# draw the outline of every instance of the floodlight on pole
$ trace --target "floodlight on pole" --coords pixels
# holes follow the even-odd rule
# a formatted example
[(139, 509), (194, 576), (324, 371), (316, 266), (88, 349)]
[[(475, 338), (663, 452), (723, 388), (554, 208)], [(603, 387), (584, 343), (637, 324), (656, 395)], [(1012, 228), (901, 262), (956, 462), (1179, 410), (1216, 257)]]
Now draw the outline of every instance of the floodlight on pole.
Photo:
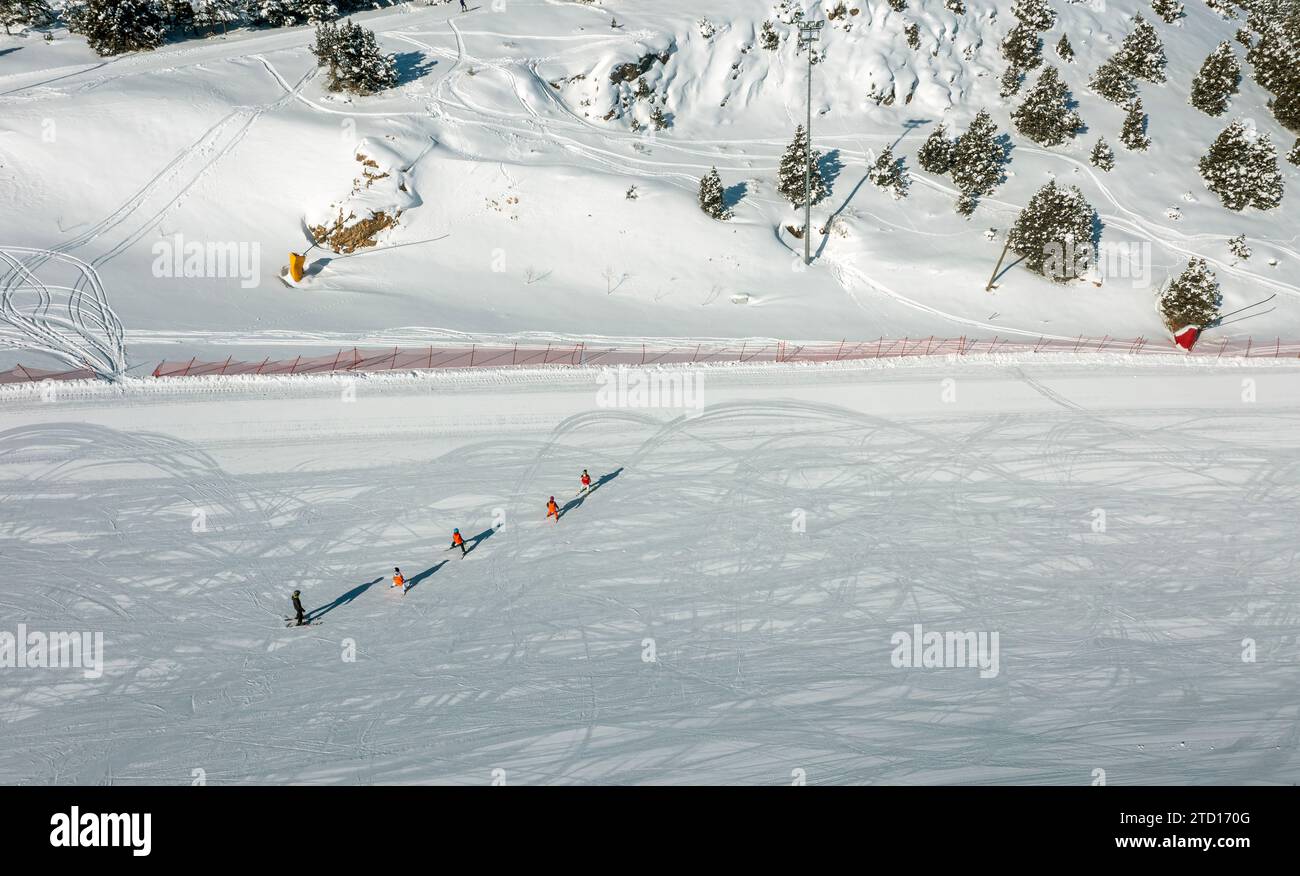
[(805, 186), (804, 265), (810, 264), (811, 258), (811, 194), (812, 152), (811, 128), (813, 44), (819, 37), (820, 32), (824, 25), (825, 21), (801, 21), (798, 26), (799, 30), (798, 45), (801, 50), (807, 49), (808, 56), (807, 111), (806, 142)]

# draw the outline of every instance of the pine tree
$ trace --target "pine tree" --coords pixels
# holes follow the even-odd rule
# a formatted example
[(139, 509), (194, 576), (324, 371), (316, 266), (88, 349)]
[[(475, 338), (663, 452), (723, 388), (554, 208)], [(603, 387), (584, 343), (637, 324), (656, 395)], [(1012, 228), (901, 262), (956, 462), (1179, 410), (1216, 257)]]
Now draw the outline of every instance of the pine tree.
[(1013, 6), (1012, 13), (1020, 22), (1038, 32), (1049, 30), (1055, 22), (1056, 14), (1045, 0), (1016, 0)]
[(1009, 98), (1018, 92), (1021, 86), (1023, 75), (1022, 71), (1014, 65), (1009, 65), (1004, 72), (1000, 80), (1000, 86), (999, 95), (1003, 98)]
[(650, 115), (651, 123), (656, 131), (664, 130), (671, 126), (663, 110), (662, 106), (656, 105)]
[(1247, 53), (1247, 59), (1255, 69), (1255, 79), (1265, 88), (1276, 93), (1282, 88), (1300, 78), (1300, 50), (1290, 42), (1276, 21), (1259, 22), (1259, 38)]
[(880, 154), (872, 166), (868, 170), (867, 176), (876, 186), (890, 191), (895, 200), (906, 197), (910, 180), (904, 167), (903, 160), (894, 156), (892, 148), (887, 146)]
[(1089, 83), (1090, 88), (1096, 93), (1107, 100), (1120, 105), (1126, 104), (1136, 96), (1136, 86), (1132, 78), (1113, 57), (1101, 65), (1095, 72)]
[(1287, 86), (1281, 91), (1276, 99), (1271, 102), (1270, 107), (1279, 124), (1292, 131), (1300, 132), (1300, 84)]
[(701, 179), (698, 197), (699, 206), (707, 214), (716, 220), (726, 220), (732, 217), (732, 211), (726, 207), (723, 185), (716, 167)]
[(356, 9), (367, 8), (369, 4), (354, 3), (347, 0), (250, 0), (254, 23), (274, 27), (294, 26), (306, 23), (317, 24), (335, 20), (345, 11)]
[(1287, 154), (1287, 159), (1292, 165), (1300, 166), (1300, 139), (1297, 140), (1291, 151)]
[[(797, 129), (794, 139), (784, 154), (778, 172), (778, 192), (795, 207), (805, 206), (805, 169), (808, 158), (809, 143), (807, 133), (801, 124)], [(829, 192), (820, 167), (821, 152), (815, 150), (812, 154), (811, 183), (811, 203), (818, 204)]]
[(1041, 52), (1042, 41), (1037, 31), (1023, 23), (1018, 23), (1008, 34), (1001, 44), (1002, 55), (1013, 66), (1026, 71), (1035, 69), (1042, 63)]
[(329, 72), (329, 90), (334, 91), (344, 90), (361, 95), (367, 95), (393, 87), (397, 82), (397, 72), (394, 58), (380, 51), (374, 32), (348, 21), (341, 23), (323, 22), (316, 27), (316, 41), (312, 50), (321, 65), (327, 67)]
[(907, 0), (888, 0), (889, 5), (894, 11), (903, 12), (907, 7)]
[(1120, 137), (1122, 144), (1131, 151), (1146, 151), (1152, 143), (1146, 132), (1146, 118), (1140, 98), (1135, 98), (1128, 106)]
[(1125, 39), (1115, 57), (1120, 66), (1133, 77), (1155, 83), (1163, 83), (1166, 79), (1165, 73), (1166, 59), (1162, 44), (1154, 27), (1139, 15), (1134, 17), (1134, 29)]
[(947, 138), (945, 126), (941, 123), (938, 128), (931, 133), (918, 152), (917, 159), (921, 168), (927, 172), (939, 175), (946, 175), (951, 168), (955, 143)]
[(213, 33), (219, 27), (224, 35), (229, 27), (238, 23), (242, 16), (243, 0), (194, 0), (195, 9), (194, 24), (199, 34)]
[(1232, 95), (1237, 94), (1241, 71), (1230, 43), (1222, 42), (1205, 60), (1193, 81), (1189, 103), (1211, 116), (1218, 116), (1226, 112)]
[(4, 27), (6, 35), (11, 34), (11, 27), (21, 24), (32, 24), (48, 22), (53, 19), (54, 15), (46, 0), (0, 0), (0, 24)]
[(778, 50), (780, 42), (779, 37), (771, 21), (766, 19), (762, 25), (760, 35), (760, 43), (763, 49), (770, 51)]
[(1253, 253), (1252, 248), (1247, 245), (1244, 233), (1229, 239), (1227, 243), (1229, 249), (1235, 258), (1243, 261), (1249, 259)]
[(1156, 14), (1166, 23), (1172, 24), (1184, 15), (1184, 4), (1178, 0), (1152, 0), (1152, 7)]
[(1236, 18), (1236, 13), (1234, 9), (1232, 0), (1206, 0), (1206, 5), (1225, 19), (1232, 19)]
[(1039, 190), (1019, 216), (1009, 235), (1011, 249), (1022, 256), (1027, 267), (1056, 282), (1064, 282), (1079, 278), (1095, 260), (1093, 232), (1097, 214), (1077, 187), (1059, 188), (1054, 181)]
[(1108, 171), (1112, 170), (1115, 164), (1115, 157), (1113, 151), (1104, 138), (1100, 138), (1094, 147), (1090, 156), (1090, 163), (1094, 166), (1104, 171)]
[(1072, 109), (1068, 89), (1060, 79), (1056, 68), (1048, 66), (1043, 72), (1020, 106), (1012, 114), (1013, 121), (1018, 131), (1041, 145), (1056, 146), (1073, 136), (1082, 125), (1082, 120), (1077, 112)]
[(1266, 135), (1252, 142), (1243, 123), (1235, 119), (1216, 139), (1198, 165), (1201, 174), (1208, 188), (1217, 195), (1228, 209), (1239, 211), (1251, 205), (1261, 209), (1270, 209), (1280, 204), (1283, 186), (1274, 146)]
[(1159, 308), (1167, 327), (1175, 333), (1188, 326), (1204, 328), (1218, 318), (1221, 299), (1217, 278), (1203, 258), (1192, 258), (1184, 272), (1160, 295)]
[(1005, 150), (999, 139), (999, 134), (987, 111), (981, 110), (972, 122), (971, 126), (958, 138), (953, 146), (951, 172), (953, 181), (964, 196), (958, 203), (958, 211), (968, 216), (979, 196), (989, 194), (1002, 179)]
[(921, 46), (919, 32), (919, 23), (913, 22), (905, 25), (904, 30), (905, 39), (908, 46), (914, 50), (919, 50)]
[(166, 28), (156, 0), (84, 0), (65, 9), (65, 17), (72, 31), (84, 35), (92, 49), (102, 56), (107, 56), (142, 50), (151, 50), (161, 45), (166, 37)]
[(1269, 135), (1265, 133), (1258, 137), (1253, 147), (1249, 171), (1254, 190), (1251, 205), (1260, 210), (1267, 210), (1279, 207), (1283, 201), (1284, 186), (1277, 159), (1277, 151)]
[(945, 0), (945, 7), (950, 11), (958, 15), (962, 15), (966, 13), (966, 8), (964, 4), (964, 0)]
[(1057, 44), (1056, 49), (1058, 56), (1063, 60), (1067, 62), (1072, 63), (1075, 57), (1075, 53), (1067, 35), (1063, 34)]

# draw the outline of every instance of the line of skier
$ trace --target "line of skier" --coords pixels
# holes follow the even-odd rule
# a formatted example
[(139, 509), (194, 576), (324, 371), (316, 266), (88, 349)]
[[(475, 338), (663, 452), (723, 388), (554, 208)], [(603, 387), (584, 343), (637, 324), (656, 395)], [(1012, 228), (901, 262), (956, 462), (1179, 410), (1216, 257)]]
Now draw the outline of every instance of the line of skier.
[[(487, 535), (483, 533), (472, 540), (472, 544), (467, 544), (459, 529), (454, 527), (448, 551), (460, 547), (462, 558)], [(296, 626), (311, 624), (306, 619), (306, 615), (300, 599), (300, 590), (294, 590), (291, 599), (295, 614)], [(395, 566), (390, 589), (399, 588), (404, 596), (407, 590), (407, 580), (399, 568)], [(557, 525), (562, 511), (553, 494), (547, 502), (546, 520), (553, 518)], [(588, 470), (584, 468), (580, 477), (581, 487), (575, 497), (584, 495), (592, 489), (592, 480)]]

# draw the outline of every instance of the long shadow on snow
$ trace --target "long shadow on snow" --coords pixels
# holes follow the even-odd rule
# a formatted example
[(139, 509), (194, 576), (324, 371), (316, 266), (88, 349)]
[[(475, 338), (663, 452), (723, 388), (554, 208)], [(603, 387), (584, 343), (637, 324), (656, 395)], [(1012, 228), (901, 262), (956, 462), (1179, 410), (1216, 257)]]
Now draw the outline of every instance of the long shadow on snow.
[(307, 620), (314, 620), (322, 617), (337, 608), (352, 602), (371, 587), (383, 579), (382, 577), (360, 585), (339, 596), (330, 604), (307, 612), (305, 616)]
[(420, 583), (441, 569), (449, 560), (442, 560), (429, 568), (413, 577), (406, 585), (404, 592), (408, 592), (414, 589)]
[(466, 548), (465, 555), (475, 550), (481, 542), (495, 534), (496, 529), (489, 527), (488, 529), (466, 541)]
[(587, 491), (571, 499), (560, 509), (557, 520), (563, 517), (572, 510), (576, 510), (589, 496), (606, 483), (617, 477), (624, 470), (621, 466), (619, 469), (601, 476)]

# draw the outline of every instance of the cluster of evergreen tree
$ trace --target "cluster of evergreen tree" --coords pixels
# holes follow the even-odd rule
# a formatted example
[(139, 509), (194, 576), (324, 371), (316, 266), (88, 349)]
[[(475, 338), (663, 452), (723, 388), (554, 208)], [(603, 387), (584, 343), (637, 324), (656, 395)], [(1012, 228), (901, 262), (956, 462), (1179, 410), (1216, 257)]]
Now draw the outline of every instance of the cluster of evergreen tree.
[[(794, 139), (785, 152), (780, 164), (778, 174), (778, 192), (795, 207), (802, 207), (805, 203), (805, 174), (808, 161), (810, 144), (807, 132), (801, 124), (797, 128)], [(820, 167), (820, 163), (822, 155), (820, 151), (813, 151), (811, 157), (811, 174), (810, 179), (811, 203), (815, 205), (825, 198), (829, 193), (829, 189)]]
[(927, 172), (943, 175), (949, 174), (961, 193), (955, 206), (961, 215), (970, 215), (977, 205), (979, 197), (989, 194), (1002, 180), (1006, 152), (1002, 138), (987, 111), (981, 110), (966, 131), (954, 140), (949, 140), (942, 125), (929, 136), (918, 153), (918, 163)]
[(161, 5), (155, 0), (79, 0), (68, 5), (64, 11), (64, 18), (70, 30), (85, 36), (90, 47), (101, 56), (109, 56), (135, 51), (155, 49), (164, 42), (167, 32)]
[(1227, 111), (1231, 97), (1238, 92), (1241, 70), (1230, 43), (1222, 42), (1205, 60), (1193, 81), (1189, 102), (1197, 108), (1211, 116), (1218, 116)]
[(1018, 131), (1043, 146), (1057, 146), (1074, 136), (1075, 132), (1082, 127), (1082, 119), (1073, 108), (1068, 89), (1061, 80), (1055, 67), (1048, 66), (1043, 72), (1020, 106), (1012, 113), (1012, 119)]
[(1060, 187), (1053, 181), (1039, 190), (1020, 214), (1010, 232), (1010, 248), (1023, 258), (1024, 264), (1030, 269), (1056, 282), (1066, 282), (1081, 277), (1095, 261), (1094, 229), (1096, 224), (1096, 212), (1077, 187)]
[(1255, 13), (1251, 15), (1251, 25), (1259, 36), (1247, 53), (1247, 60), (1253, 65), (1256, 81), (1274, 95), (1270, 107), (1278, 122), (1290, 130), (1300, 132), (1300, 3), (1294, 3), (1285, 17), (1271, 16)]
[(46, 0), (0, 0), (0, 26), (3, 26), (6, 34), (10, 34), (12, 27), (20, 25), (37, 25), (47, 23), (53, 20), (54, 14)]
[(1090, 88), (1100, 96), (1114, 103), (1122, 105), (1133, 99), (1137, 92), (1136, 85), (1132, 77), (1123, 67), (1114, 56), (1102, 64), (1094, 73), (1089, 82)]
[(374, 32), (354, 23), (350, 19), (344, 22), (323, 22), (317, 26), (315, 41), (312, 51), (320, 64), (328, 69), (328, 86), (331, 91), (348, 91), (356, 94), (367, 95), (393, 87), (398, 82), (394, 56), (383, 54), (378, 45)]
[(1183, 272), (1160, 296), (1159, 308), (1167, 326), (1174, 333), (1188, 326), (1204, 328), (1218, 318), (1221, 297), (1216, 275), (1209, 269), (1206, 260), (1199, 258), (1192, 258)]
[[(93, 49), (103, 56), (152, 49), (162, 44), (169, 34), (204, 35), (247, 24), (259, 26), (277, 27), (328, 22), (374, 5), (374, 0), (69, 0), (62, 13), (70, 31), (84, 35)], [(0, 0), (0, 24), (31, 22), (34, 16), (49, 14), (48, 0)]]
[(1231, 210), (1239, 211), (1251, 206), (1264, 211), (1279, 206), (1282, 200), (1284, 188), (1277, 160), (1277, 151), (1266, 133), (1253, 138), (1241, 120), (1235, 120), (1222, 132), (1199, 163), (1199, 170), (1208, 188), (1220, 197), (1223, 204)]

